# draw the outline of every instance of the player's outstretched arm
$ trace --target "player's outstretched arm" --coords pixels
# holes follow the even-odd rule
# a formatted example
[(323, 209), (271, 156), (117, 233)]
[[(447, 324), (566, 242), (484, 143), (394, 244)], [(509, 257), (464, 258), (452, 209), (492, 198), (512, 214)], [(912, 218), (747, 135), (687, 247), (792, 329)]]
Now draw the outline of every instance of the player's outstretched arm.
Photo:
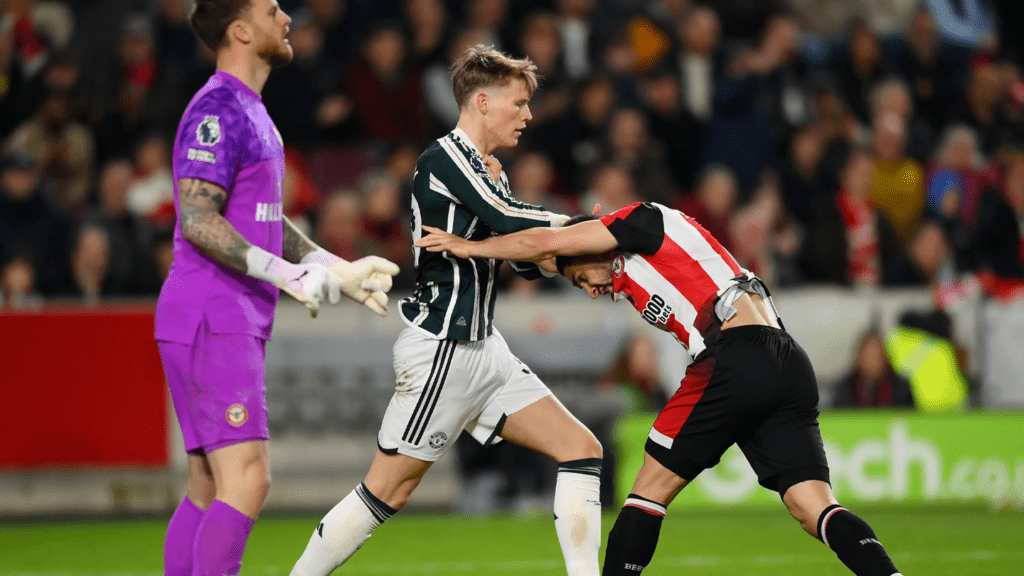
[(422, 227), (429, 233), (414, 244), (431, 252), (447, 251), (456, 257), (465, 258), (475, 257), (540, 262), (559, 256), (567, 256), (585, 254), (598, 254), (618, 248), (618, 242), (600, 221), (588, 221), (564, 228), (534, 228), (500, 236), (496, 236), (480, 241), (472, 241), (429, 226)]
[(388, 293), (392, 285), (392, 277), (399, 273), (399, 266), (383, 258), (372, 256), (349, 262), (321, 248), (308, 238), (288, 219), (284, 217), (284, 253), (286, 258), (306, 264), (317, 263), (327, 267), (338, 282), (341, 292), (350, 298), (366, 306), (381, 316), (387, 316)]
[(335, 304), (340, 298), (340, 285), (336, 278), (321, 264), (292, 264), (256, 246), (251, 245), (221, 214), (228, 193), (222, 186), (200, 179), (184, 178), (179, 181), (179, 205), (183, 237), (216, 261), (251, 276), (271, 283), (307, 306), (314, 318), (323, 299)]

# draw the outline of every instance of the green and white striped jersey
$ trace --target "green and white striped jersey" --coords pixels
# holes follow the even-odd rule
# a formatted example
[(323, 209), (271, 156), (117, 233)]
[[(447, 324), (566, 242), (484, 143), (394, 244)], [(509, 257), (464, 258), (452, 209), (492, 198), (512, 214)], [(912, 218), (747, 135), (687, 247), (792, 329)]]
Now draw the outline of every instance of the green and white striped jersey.
[[(491, 178), (476, 147), (461, 129), (457, 129), (432, 143), (418, 160), (414, 177), (412, 200), (412, 237), (414, 242), (423, 236), (423, 225), (432, 226), (472, 240), (484, 239), (496, 234), (506, 234), (534, 227), (556, 226), (564, 217), (512, 198), (507, 177), (503, 171), (498, 184)], [(435, 253), (413, 247), (418, 286), (413, 295), (402, 300), (399, 307), (404, 321), (413, 328), (433, 338), (476, 341), (491, 335), (496, 294), (495, 282), (500, 260), (478, 258), (461, 259), (450, 256), (447, 252)]]

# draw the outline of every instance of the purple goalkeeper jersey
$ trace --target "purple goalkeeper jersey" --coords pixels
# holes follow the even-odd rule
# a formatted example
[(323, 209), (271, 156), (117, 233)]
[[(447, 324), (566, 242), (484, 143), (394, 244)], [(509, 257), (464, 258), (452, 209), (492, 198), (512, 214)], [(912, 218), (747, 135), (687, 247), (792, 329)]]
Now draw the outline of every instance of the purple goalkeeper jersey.
[(217, 184), (228, 191), (223, 212), (225, 219), (250, 243), (278, 256), (282, 255), (282, 183), (284, 175), (284, 154), (282, 140), (259, 95), (231, 74), (218, 70), (196, 94), (188, 105), (180, 123), (173, 148), (173, 172), (177, 220), (173, 241), (173, 262), (158, 299), (155, 318), (157, 340), (192, 344), (204, 314), (212, 333), (243, 334), (269, 339), (279, 290), (270, 284), (220, 264), (183, 237), (181, 228), (178, 181), (183, 178), (194, 178)]

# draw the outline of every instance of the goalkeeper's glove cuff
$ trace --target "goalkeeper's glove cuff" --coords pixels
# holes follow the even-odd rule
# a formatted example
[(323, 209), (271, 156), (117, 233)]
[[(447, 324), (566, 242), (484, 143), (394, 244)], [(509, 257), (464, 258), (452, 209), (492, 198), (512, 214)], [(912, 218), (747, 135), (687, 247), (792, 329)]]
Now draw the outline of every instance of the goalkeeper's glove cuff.
[(285, 286), (290, 276), (298, 276), (293, 274), (295, 266), (257, 246), (251, 246), (246, 253), (247, 275), (270, 283), (278, 287)]
[(327, 251), (320, 247), (318, 247), (313, 251), (308, 253), (302, 257), (301, 262), (302, 264), (318, 263), (323, 264), (325, 267), (330, 268), (339, 262), (348, 262), (343, 259)]

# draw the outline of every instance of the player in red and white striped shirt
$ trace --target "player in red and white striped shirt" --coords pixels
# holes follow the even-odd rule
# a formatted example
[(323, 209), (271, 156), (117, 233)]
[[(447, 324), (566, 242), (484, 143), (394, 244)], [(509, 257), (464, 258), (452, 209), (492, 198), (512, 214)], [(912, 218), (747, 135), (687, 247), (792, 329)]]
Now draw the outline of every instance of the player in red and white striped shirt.
[(727, 448), (738, 443), (764, 487), (778, 492), (792, 515), (808, 533), (822, 540), (858, 576), (891, 576), (899, 574), (868, 524), (838, 504), (831, 491), (828, 466), (817, 421), (818, 390), (813, 370), (804, 350), (786, 333), (764, 283), (745, 269), (698, 223), (680, 212), (655, 203), (635, 203), (603, 217), (576, 217), (564, 228), (537, 228), (474, 242), (434, 229), (415, 244), (433, 252), (446, 251), (453, 256), (539, 262), (550, 271), (556, 269), (593, 298), (608, 294), (615, 300), (627, 299), (648, 322), (673, 334), (693, 358), (680, 387), (656, 420), (645, 446), (645, 460), (608, 540), (603, 575), (638, 575), (652, 559), (668, 503), (703, 470), (716, 464)]

